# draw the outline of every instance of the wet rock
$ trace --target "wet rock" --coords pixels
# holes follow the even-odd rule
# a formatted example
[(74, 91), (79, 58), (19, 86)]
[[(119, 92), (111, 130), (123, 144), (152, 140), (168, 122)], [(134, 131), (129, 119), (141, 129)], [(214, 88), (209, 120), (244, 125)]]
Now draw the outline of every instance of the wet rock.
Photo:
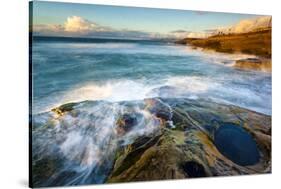
[(149, 106), (147, 107), (149, 111), (157, 117), (165, 121), (169, 121), (172, 120), (172, 115), (173, 117), (171, 106), (170, 108), (169, 104), (165, 103), (159, 99), (148, 99), (147, 102)]
[(75, 105), (77, 105), (77, 103), (69, 103), (62, 105), (56, 108), (54, 108), (51, 110), (60, 116), (62, 116), (65, 112), (69, 112), (73, 110)]
[(138, 121), (142, 115), (138, 113), (126, 113), (124, 114), (118, 119), (116, 123), (117, 127), (117, 133), (122, 135), (123, 134), (127, 133), (128, 132), (135, 126), (138, 124)]
[[(123, 150), (117, 159), (111, 174), (108, 178), (107, 182), (121, 182), (172, 179), (202, 177), (266, 173), (271, 171), (271, 134), (270, 130), (271, 126), (271, 117), (234, 106), (219, 104), (213, 102), (201, 100), (197, 101), (185, 99), (175, 99), (173, 104), (173, 99), (146, 99), (146, 108), (156, 116), (158, 112), (169, 110), (173, 113), (171, 119), (176, 128), (164, 127), (160, 130), (161, 136), (157, 141), (146, 145), (147, 137), (140, 140), (136, 140), (134, 144), (128, 146), (129, 150)], [(159, 113), (159, 117), (166, 118)], [(139, 146), (142, 146), (141, 151)]]
[[(122, 107), (123, 114), (113, 116), (120, 116), (116, 121), (111, 123), (116, 125), (117, 137), (114, 129), (111, 136), (112, 143), (102, 143), (102, 151), (110, 150), (110, 154), (105, 154), (95, 167), (95, 171), (90, 174), (79, 168), (81, 164), (73, 166), (73, 162), (68, 162), (72, 166), (82, 171), (76, 174), (72, 168), (63, 166), (66, 160), (57, 161), (63, 156), (56, 149), (52, 152), (58, 155), (50, 157), (38, 153), (38, 157), (34, 157), (33, 166), (34, 179), (41, 181), (36, 186), (45, 186), (51, 183), (48, 178), (64, 178), (64, 185), (76, 177), (76, 182), (87, 183), (116, 182), (143, 181), (200, 177), (257, 174), (267, 173), (271, 172), (271, 116), (265, 115), (235, 106), (216, 103), (205, 99), (194, 100), (178, 98), (174, 99), (154, 98), (141, 101), (121, 102), (117, 104)], [(71, 114), (86, 107), (91, 111), (94, 105), (107, 103), (107, 107), (114, 106), (109, 102), (97, 101), (95, 102), (86, 102), (64, 106), (57, 108), (62, 114)], [(43, 137), (49, 133), (44, 131), (44, 135), (36, 135), (42, 128), (50, 130), (50, 137), (55, 136), (51, 133), (56, 129), (69, 129), (62, 127), (45, 127), (49, 122), (39, 123), (42, 125), (32, 130), (34, 139), (38, 136), (43, 145), (49, 145)], [(91, 117), (89, 123), (104, 115), (100, 111), (96, 114), (90, 111), (89, 115), (79, 113), (73, 120), (85, 119), (82, 115)], [(147, 133), (142, 126), (146, 125), (148, 116), (159, 123), (149, 125), (153, 128)], [(51, 112), (51, 118), (62, 125), (64, 120), (54, 118)], [(136, 134), (133, 138), (130, 134)], [(119, 142), (123, 139), (127, 142)], [(61, 138), (65, 135), (62, 132)], [(44, 152), (43, 149), (37, 152)], [(132, 138), (127, 140), (127, 136)]]
[(161, 135), (154, 136), (147, 142), (139, 147), (135, 148), (133, 147), (139, 145), (129, 145), (127, 150), (124, 150), (116, 161), (115, 165), (111, 174), (108, 178), (107, 182), (111, 183), (118, 182), (138, 181), (168, 179), (183, 178), (185, 177), (178, 167), (177, 164), (183, 156), (184, 154), (176, 148), (170, 146), (174, 144), (166, 139), (170, 139), (172, 138)]
[(255, 70), (271, 72), (272, 68), (271, 67), (271, 59), (259, 58), (249, 58), (245, 59), (241, 59), (236, 61), (234, 67), (244, 69), (251, 69)]
[(60, 159), (59, 158), (49, 157), (43, 157), (45, 158), (35, 160), (35, 159), (33, 160), (32, 173), (33, 186), (36, 187), (40, 187), (47, 186), (47, 182), (51, 177), (52, 175), (56, 173), (56, 171), (60, 168), (62, 163)]
[(171, 120), (172, 116), (172, 113), (169, 111), (162, 111), (160, 110), (155, 113), (156, 117), (160, 118), (167, 121), (170, 120)]
[(122, 151), (119, 151), (119, 158), (116, 162), (114, 168), (115, 171), (112, 174), (112, 176), (117, 176), (135, 164), (141, 157), (144, 152), (151, 147), (157, 143), (160, 137), (160, 135), (156, 135), (156, 136), (145, 137), (141, 137), (137, 138), (135, 142), (122, 149)]

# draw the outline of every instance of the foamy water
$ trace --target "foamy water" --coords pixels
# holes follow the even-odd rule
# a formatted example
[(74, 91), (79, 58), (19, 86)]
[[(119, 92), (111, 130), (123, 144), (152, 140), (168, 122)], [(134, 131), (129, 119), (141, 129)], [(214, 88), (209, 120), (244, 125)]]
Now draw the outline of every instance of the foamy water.
[[(235, 105), (266, 114), (271, 115), (271, 75), (267, 73), (251, 71), (237, 70), (232, 67), (234, 61), (242, 58), (253, 57), (246, 55), (233, 55), (195, 50), (185, 46), (181, 46), (159, 42), (145, 42), (137, 41), (129, 43), (116, 42), (94, 43), (61, 42), (35, 41), (32, 53), (33, 60), (32, 71), (33, 80), (32, 123), (32, 166), (40, 166), (40, 161), (47, 161), (53, 169), (51, 176), (46, 179), (39, 180), (37, 184), (41, 186), (87, 184), (98, 183), (103, 183), (109, 175), (114, 163), (115, 155), (118, 148), (132, 143), (136, 138), (158, 132), (160, 128), (160, 121), (148, 111), (143, 99), (154, 97), (175, 98), (204, 99)], [(136, 115), (137, 119), (137, 125), (123, 135), (118, 134), (117, 121), (123, 114)], [(68, 102), (81, 102), (74, 106), (74, 110), (59, 116), (50, 110)], [(168, 105), (159, 100), (160, 107), (171, 109)], [(41, 174), (45, 174), (43, 169)], [(40, 173), (34, 172), (35, 175)]]
[[(100, 183), (104, 182), (113, 166), (116, 150), (120, 147), (130, 144), (138, 137), (146, 135), (159, 131), (160, 125), (160, 121), (154, 117), (151, 113), (144, 109), (143, 102), (121, 105), (117, 103), (109, 103), (101, 101), (95, 102), (87, 102), (76, 105), (74, 114), (69, 113), (59, 117), (54, 113), (47, 113), (39, 114), (33, 117), (32, 148), (33, 152), (32, 155), (34, 164), (44, 158), (49, 158), (57, 163), (56, 170), (51, 177), (43, 181), (42, 185), (45, 186), (57, 184), (60, 182), (64, 185), (74, 185), (81, 184)], [(137, 124), (130, 131), (123, 135), (118, 134), (116, 123), (120, 115), (127, 114), (138, 114), (138, 119)], [(57, 178), (67, 174), (70, 176), (61, 179), (57, 182)]]
[(151, 43), (134, 42), (130, 43), (112, 42), (103, 43), (45, 42), (35, 41), (33, 51), (33, 81), (34, 85), (33, 102), (33, 113), (43, 112), (65, 103), (72, 102), (77, 102), (85, 100), (104, 100), (112, 102), (138, 100), (150, 97), (165, 97), (208, 98), (217, 101), (232, 104), (263, 113), (267, 114), (271, 114), (271, 74), (252, 71), (235, 70), (232, 66), (235, 61), (242, 58), (255, 57), (249, 55), (217, 53), (188, 47), (164, 43)]

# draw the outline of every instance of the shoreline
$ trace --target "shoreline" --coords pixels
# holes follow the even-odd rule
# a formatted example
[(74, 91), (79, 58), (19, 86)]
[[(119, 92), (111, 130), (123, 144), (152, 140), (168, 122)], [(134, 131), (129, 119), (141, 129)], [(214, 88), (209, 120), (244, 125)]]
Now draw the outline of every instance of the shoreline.
[[(84, 165), (88, 165), (87, 159), (95, 157), (101, 163), (89, 162), (91, 166), (102, 170), (106, 174), (98, 180), (92, 181), (93, 184), (100, 182), (105, 183), (126, 182), (135, 181), (134, 170), (139, 171), (141, 180), (175, 179), (195, 177), (224, 176), (226, 171), (229, 175), (271, 173), (271, 116), (234, 106), (207, 101), (192, 100), (184, 98), (150, 98), (140, 102), (135, 101), (118, 103), (121, 107), (112, 115), (112, 111), (104, 111), (105, 114), (95, 114), (102, 117), (112, 116), (109, 122), (93, 122), (91, 111), (100, 109), (100, 103), (89, 101), (65, 104), (52, 110), (53, 114), (43, 115), (44, 121), (34, 122), (32, 130), (37, 147), (46, 148), (46, 144), (40, 140), (44, 133), (49, 130), (58, 138), (52, 145), (64, 148), (62, 156), (56, 151), (50, 154), (43, 151), (33, 155), (34, 160), (38, 160), (34, 166), (33, 179), (40, 178), (35, 186), (47, 186), (55, 182), (57, 177), (61, 177), (60, 170), (64, 168), (63, 174), (69, 174), (74, 179), (80, 178), (81, 172), (73, 171), (80, 168), (80, 164), (70, 167), (66, 167), (62, 164), (63, 158), (75, 149), (82, 158), (78, 160)], [(96, 156), (91, 150), (87, 155), (82, 149), (89, 150), (83, 141), (90, 137), (99, 143), (94, 143), (97, 151), (107, 149), (101, 156)], [(188, 176), (186, 167), (191, 166), (200, 167), (200, 171)], [(75, 143), (69, 143), (69, 139), (62, 139), (61, 134), (76, 138)], [(168, 166), (164, 163), (151, 165), (150, 156), (157, 162), (169, 162)], [(173, 169), (176, 174), (162, 174), (169, 168)], [(44, 165), (50, 168), (48, 172), (37, 169)], [(53, 175), (57, 175), (47, 183), (45, 179)], [(156, 171), (151, 171), (150, 166), (157, 166)], [(107, 103), (107, 110), (111, 109), (112, 103)], [(234, 137), (226, 137), (231, 131)], [(244, 145), (238, 145), (240, 140), (244, 141)], [(59, 128), (67, 128), (65, 133)], [(109, 145), (114, 142), (119, 145), (115, 146)], [(238, 159), (233, 153), (240, 155)], [(85, 173), (84, 179), (89, 179)], [(92, 134), (100, 131), (99, 135)], [(228, 144), (227, 148), (221, 144)], [(83, 130), (83, 137), (77, 137), (81, 135)], [(147, 177), (148, 173), (152, 177)], [(65, 184), (68, 180), (63, 180)]]
[(114, 102), (103, 100), (86, 100), (71, 102), (64, 103), (60, 105), (54, 107), (44, 112), (33, 114), (33, 116), (36, 116), (41, 114), (45, 114), (51, 112), (52, 112), (60, 116), (61, 116), (66, 112), (70, 112), (74, 109), (76, 109), (74, 107), (80, 104), (95, 103), (93, 102), (101, 103), (103, 102), (111, 104), (117, 104), (136, 103), (145, 102), (151, 100), (159, 99), (160, 100), (172, 100), (177, 101), (186, 100), (190, 102), (195, 102), (199, 101), (204, 104), (214, 104), (217, 106), (225, 106), (235, 108), (233, 109), (238, 108), (248, 112), (265, 116), (267, 116), (271, 117), (273, 115), (261, 112), (245, 107), (229, 103), (219, 102), (214, 100), (206, 99), (207, 98), (192, 99), (184, 97), (172, 97), (168, 98), (160, 97), (149, 97), (147, 98), (135, 100), (125, 100)]
[(212, 50), (216, 52), (231, 54), (239, 53), (244, 54), (253, 55), (257, 58), (251, 58), (241, 59), (236, 61), (234, 67), (240, 69), (261, 71), (266, 72), (271, 72), (272, 70), (271, 38), (272, 28), (267, 28), (262, 30), (245, 33), (237, 34), (223, 34), (211, 36), (207, 38), (186, 38), (179, 40), (174, 43), (184, 45), (189, 45), (194, 48), (201, 48), (205, 50)]

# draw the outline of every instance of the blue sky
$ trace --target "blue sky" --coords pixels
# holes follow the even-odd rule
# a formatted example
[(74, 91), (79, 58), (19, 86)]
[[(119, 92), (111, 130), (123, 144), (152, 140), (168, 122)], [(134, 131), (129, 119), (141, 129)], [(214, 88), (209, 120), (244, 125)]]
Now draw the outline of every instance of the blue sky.
[[(242, 20), (257, 17), (257, 15), (209, 12), (204, 12), (181, 10), (158, 9), (150, 8), (123, 7), (119, 6), (108, 6), (87, 4), (67, 3), (48, 2), (40, 1), (35, 1), (33, 5), (33, 24), (36, 26), (41, 26), (40, 31), (48, 30), (49, 31), (44, 33), (51, 33), (51, 29), (46, 29), (48, 26), (55, 25), (57, 30), (53, 32), (55, 36), (56, 31), (63, 29), (58, 29), (65, 24), (68, 18), (75, 16), (81, 18), (81, 21), (85, 20), (89, 23), (93, 23), (101, 27), (112, 30), (111, 34), (122, 30), (131, 31), (137, 31), (151, 33), (167, 34), (173, 31), (182, 30), (189, 32), (204, 32), (209, 29), (214, 29), (222, 27), (232, 26)], [(80, 36), (86, 33), (80, 32)], [(80, 23), (78, 21), (74, 23)]]

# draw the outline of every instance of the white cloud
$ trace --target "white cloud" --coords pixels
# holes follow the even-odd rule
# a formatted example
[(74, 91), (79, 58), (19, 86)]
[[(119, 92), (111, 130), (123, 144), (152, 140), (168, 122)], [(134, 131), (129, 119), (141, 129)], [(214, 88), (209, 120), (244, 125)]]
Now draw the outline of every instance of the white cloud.
[(171, 37), (180, 38), (204, 38), (221, 33), (227, 34), (230, 33), (244, 33), (253, 31), (265, 28), (271, 27), (271, 16), (261, 16), (255, 18), (242, 20), (235, 25), (234, 26), (226, 27), (226, 26), (213, 29), (210, 29), (203, 32), (195, 32), (180, 30), (175, 31), (171, 32), (169, 36)]
[(102, 26), (78, 16), (70, 16), (72, 17), (68, 17), (64, 23), (59, 25), (51, 24), (45, 24), (33, 25), (33, 32), (35, 35), (56, 36), (71, 36), (82, 37), (80, 36), (89, 37), (106, 37), (127, 38), (133, 38), (131, 39), (137, 38), (141, 38), (146, 39), (150, 37), (150, 33), (146, 32), (131, 30), (124, 29), (122, 30), (117, 30), (110, 27)]
[(170, 32), (169, 37), (176, 38), (203, 38), (209, 37), (212, 33), (205, 31), (207, 32), (196, 32), (181, 30), (176, 30), (178, 31), (174, 31)]
[(183, 30), (178, 30), (170, 32), (165, 34), (161, 33), (157, 33), (137, 31), (125, 29), (121, 30), (117, 30), (112, 28), (99, 25), (96, 23), (83, 18), (78, 16), (72, 16), (68, 17), (64, 23), (59, 25), (53, 24), (49, 24), (33, 25), (33, 32), (37, 35), (64, 36), (80, 36), (103, 37), (131, 38), (144, 38), (142, 39), (153, 38), (204, 38), (220, 33), (242, 33), (251, 31), (267, 27), (271, 27), (271, 16), (262, 16), (251, 19), (246, 19), (241, 21), (235, 25), (230, 27), (222, 27), (204, 31), (200, 32), (187, 31)]
[(33, 28), (33, 32), (48, 35), (84, 35), (89, 34), (93, 32), (110, 32), (114, 30), (112, 28), (106, 27), (101, 26), (95, 23), (78, 16), (71, 16), (66, 19), (65, 23), (60, 25), (52, 24), (46, 24), (34, 25)]
[(64, 29), (66, 32), (83, 33), (88, 33), (96, 29), (97, 27), (98, 26), (94, 23), (80, 17), (76, 16), (71, 16), (73, 17), (68, 17), (65, 23), (64, 24)]
[(268, 28), (266, 27), (271, 27), (272, 22), (271, 21), (271, 16), (262, 16), (260, 17), (259, 17), (251, 19), (245, 19), (240, 21), (240, 22), (233, 26), (224, 28), (222, 29), (218, 29), (218, 32), (229, 33), (244, 33), (257, 30), (259, 29)]
[(38, 32), (60, 32), (64, 31), (64, 30), (63, 26), (59, 25), (51, 24), (41, 24), (39, 25), (34, 25), (33, 27), (33, 31)]
[(191, 32), (186, 36), (189, 38), (207, 38), (207, 37), (211, 36), (211, 34), (206, 32)]

